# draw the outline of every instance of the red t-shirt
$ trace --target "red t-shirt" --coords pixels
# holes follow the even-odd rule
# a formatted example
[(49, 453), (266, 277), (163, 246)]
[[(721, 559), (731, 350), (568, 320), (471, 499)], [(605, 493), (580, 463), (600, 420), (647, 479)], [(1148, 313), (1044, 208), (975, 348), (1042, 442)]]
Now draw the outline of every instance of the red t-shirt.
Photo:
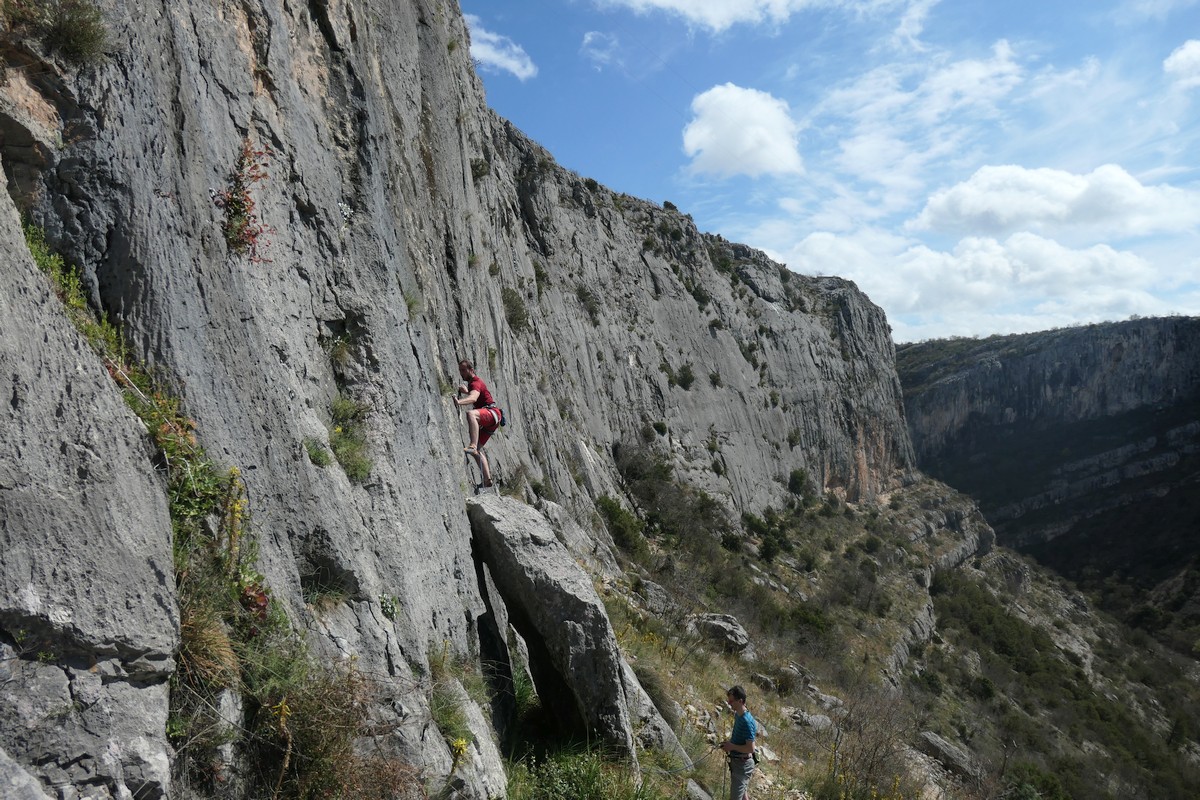
[(480, 377), (476, 375), (471, 378), (467, 384), (467, 394), (477, 390), (479, 394), (473, 404), (474, 408), (478, 409), (495, 404), (490, 392)]

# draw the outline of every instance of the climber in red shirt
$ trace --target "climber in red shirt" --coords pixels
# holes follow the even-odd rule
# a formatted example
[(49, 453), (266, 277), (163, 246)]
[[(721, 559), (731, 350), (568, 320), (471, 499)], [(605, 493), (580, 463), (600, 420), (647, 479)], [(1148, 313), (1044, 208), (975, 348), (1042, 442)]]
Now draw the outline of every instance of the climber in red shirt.
[(458, 407), (473, 406), (467, 411), (470, 439), (470, 444), (463, 449), (465, 453), (475, 458), (480, 468), (484, 487), (492, 487), (492, 474), (486, 457), (481, 450), (502, 423), (504, 413), (495, 403), (491, 394), (483, 380), (476, 374), (470, 361), (465, 359), (459, 362), (459, 371), (464, 383), (459, 386), (457, 397), (453, 399)]

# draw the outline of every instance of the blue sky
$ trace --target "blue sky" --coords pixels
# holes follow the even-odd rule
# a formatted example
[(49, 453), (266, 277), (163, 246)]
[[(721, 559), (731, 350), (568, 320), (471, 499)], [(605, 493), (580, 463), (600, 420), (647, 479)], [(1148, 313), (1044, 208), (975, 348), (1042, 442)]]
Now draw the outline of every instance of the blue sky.
[(558, 162), (617, 191), (680, 206), (704, 230), (761, 248), (797, 272), (848, 277), (886, 310), (897, 341), (1039, 330), (1088, 322), (1170, 314), (1200, 315), (1200, 0), (571, 0), (461, 0), (490, 105), (553, 153)]

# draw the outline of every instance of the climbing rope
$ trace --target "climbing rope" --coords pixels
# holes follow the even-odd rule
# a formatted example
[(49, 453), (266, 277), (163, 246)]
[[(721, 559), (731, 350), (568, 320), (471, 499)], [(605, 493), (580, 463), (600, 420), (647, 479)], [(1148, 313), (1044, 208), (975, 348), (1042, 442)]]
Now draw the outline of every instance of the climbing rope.
[(669, 776), (694, 770), (701, 763), (717, 751), (718, 746), (712, 746), (702, 755), (695, 757), (685, 753), (690, 765), (670, 770), (654, 767), (644, 767), (639, 770), (644, 773), (653, 773), (664, 776)]

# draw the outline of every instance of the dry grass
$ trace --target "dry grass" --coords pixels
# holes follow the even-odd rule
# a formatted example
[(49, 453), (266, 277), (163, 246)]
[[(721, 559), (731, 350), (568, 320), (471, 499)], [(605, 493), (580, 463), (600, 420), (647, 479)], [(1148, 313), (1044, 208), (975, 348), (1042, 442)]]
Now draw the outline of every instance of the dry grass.
[(217, 689), (231, 687), (238, 681), (239, 663), (229, 634), (219, 616), (209, 608), (188, 606), (181, 609), (181, 641), (179, 661), (179, 668), (195, 684)]

